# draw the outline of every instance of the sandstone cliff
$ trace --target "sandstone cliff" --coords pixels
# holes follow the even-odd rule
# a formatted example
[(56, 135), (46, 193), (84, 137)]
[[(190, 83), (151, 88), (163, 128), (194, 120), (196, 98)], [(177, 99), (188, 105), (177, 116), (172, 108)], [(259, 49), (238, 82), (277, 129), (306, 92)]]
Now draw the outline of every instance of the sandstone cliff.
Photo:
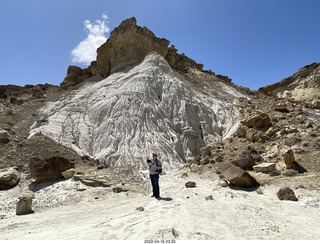
[(294, 74), (291, 76), (281, 80), (280, 82), (260, 88), (259, 91), (263, 92), (268, 93), (277, 97), (282, 98), (287, 98), (302, 101), (312, 101), (316, 100), (320, 98), (320, 63), (314, 63), (304, 67), (300, 69)]
[[(105, 78), (111, 74), (132, 66), (142, 62), (146, 55), (154, 50), (164, 57), (172, 68), (177, 71), (184, 72), (189, 68), (194, 68), (203, 72), (203, 65), (197, 63), (183, 54), (178, 54), (174, 45), (168, 47), (170, 41), (163, 38), (156, 37), (155, 34), (146, 27), (141, 27), (136, 24), (136, 18), (132, 16), (132, 18), (124, 20), (119, 26), (112, 31), (107, 41), (97, 49), (97, 60), (92, 62), (88, 68), (84, 69), (74, 66), (70, 66), (68, 69), (67, 76), (61, 84), (61, 87), (65, 88), (76, 85), (91, 77), (96, 77), (97, 80)], [(227, 77), (221, 76), (220, 74), (219, 78), (229, 82), (232, 80)], [(210, 71), (206, 71), (210, 73), (215, 74)]]

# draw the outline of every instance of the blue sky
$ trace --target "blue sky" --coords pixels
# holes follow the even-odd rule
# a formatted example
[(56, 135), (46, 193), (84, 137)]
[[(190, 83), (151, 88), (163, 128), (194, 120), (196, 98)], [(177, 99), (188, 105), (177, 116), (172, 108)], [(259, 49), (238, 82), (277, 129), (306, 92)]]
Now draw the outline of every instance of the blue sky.
[(109, 0), (0, 0), (0, 84), (15, 84), (19, 85), (45, 83), (59, 85), (65, 77), (68, 65), (86, 66), (78, 63), (71, 53), (83, 42), (84, 47), (90, 36), (96, 41), (106, 39), (112, 30), (120, 24), (122, 20), (135, 16), (138, 25), (147, 27), (159, 37), (168, 39), (177, 48), (179, 53), (183, 53), (217, 74), (228, 75), (236, 84), (253, 89), (276, 82), (294, 73), (300, 68), (314, 62), (320, 62), (320, 21), (319, 14), (320, 0), (190, 0), (186, 1), (172, 0)]

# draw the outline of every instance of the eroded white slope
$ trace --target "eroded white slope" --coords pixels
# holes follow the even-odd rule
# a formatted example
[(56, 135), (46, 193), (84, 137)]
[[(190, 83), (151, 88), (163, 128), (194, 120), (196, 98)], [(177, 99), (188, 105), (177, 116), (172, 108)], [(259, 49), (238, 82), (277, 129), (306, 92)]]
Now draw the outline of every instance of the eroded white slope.
[(82, 154), (87, 154), (108, 165), (130, 165), (136, 168), (145, 168), (145, 160), (154, 152), (158, 152), (160, 159), (166, 164), (166, 169), (180, 166), (189, 158), (200, 153), (200, 148), (208, 144), (218, 142), (233, 132), (237, 126), (238, 112), (233, 105), (218, 101), (212, 105), (213, 97), (210, 104), (206, 103), (182, 82), (176, 76), (164, 58), (155, 52), (151, 52), (141, 64), (124, 73), (116, 73), (97, 83), (87, 83), (56, 101), (47, 104), (40, 112), (43, 121), (48, 122), (33, 126), (30, 135), (40, 132), (77, 151)]

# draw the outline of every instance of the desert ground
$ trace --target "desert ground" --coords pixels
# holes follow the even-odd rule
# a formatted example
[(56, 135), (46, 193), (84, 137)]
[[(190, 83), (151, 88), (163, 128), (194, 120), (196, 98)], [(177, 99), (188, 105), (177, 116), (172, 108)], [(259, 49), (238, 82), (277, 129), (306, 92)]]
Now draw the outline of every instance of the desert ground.
[[(160, 176), (161, 199), (150, 198), (152, 189), (146, 177), (145, 193), (129, 192), (114, 193), (109, 188), (80, 186), (80, 182), (71, 180), (60, 181), (39, 189), (35, 194), (33, 214), (19, 216), (15, 215), (13, 196), (23, 189), (16, 188), (0, 192), (3, 203), (8, 203), (6, 211), (0, 215), (0, 240), (27, 240), (34, 239), (57, 240), (248, 240), (309, 240), (320, 239), (320, 199), (319, 190), (310, 179), (316, 178), (310, 172), (272, 181), (268, 175), (254, 175), (264, 184), (257, 190), (233, 189), (229, 187), (222, 187), (218, 185), (219, 178), (217, 174), (198, 174), (186, 169), (174, 169), (166, 172)], [(281, 186), (287, 186), (292, 187), (299, 201), (282, 201), (277, 198), (277, 192)], [(186, 181), (196, 181), (196, 188), (185, 188)]]

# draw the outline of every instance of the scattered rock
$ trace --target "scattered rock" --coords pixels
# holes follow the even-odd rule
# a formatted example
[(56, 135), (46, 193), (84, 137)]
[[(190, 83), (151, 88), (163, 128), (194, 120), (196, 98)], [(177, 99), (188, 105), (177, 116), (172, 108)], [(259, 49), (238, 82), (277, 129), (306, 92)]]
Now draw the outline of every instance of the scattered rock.
[(260, 186), (257, 190), (256, 188), (256, 193), (261, 195), (262, 193), (263, 195), (263, 192)]
[(187, 173), (183, 173), (181, 177), (182, 178), (187, 178), (188, 176), (188, 174)]
[(243, 169), (251, 169), (255, 164), (255, 162), (251, 154), (251, 153), (246, 150), (243, 151), (239, 153), (238, 154), (235, 159), (232, 163), (237, 166), (241, 167)]
[(289, 113), (289, 110), (284, 106), (276, 106), (274, 109), (274, 111), (285, 113)]
[(241, 168), (230, 163), (224, 162), (225, 163), (221, 163), (218, 167), (218, 171), (231, 183), (237, 186), (249, 188), (259, 186), (259, 184), (251, 175)]
[(9, 133), (10, 132), (8, 132), (5, 130), (0, 130), (0, 142), (7, 143), (9, 142), (11, 137)]
[(236, 132), (235, 131), (235, 136), (240, 137), (238, 138), (242, 138), (246, 137), (246, 133), (248, 129), (248, 127), (243, 125), (239, 125), (239, 126)]
[(68, 170), (64, 171), (60, 174), (66, 179), (69, 179), (73, 177), (75, 174), (75, 169), (70, 169)]
[(213, 200), (213, 196), (211, 195), (207, 196), (205, 198), (206, 201), (211, 200)]
[(278, 154), (281, 158), (282, 159), (279, 163), (279, 166), (283, 169), (287, 169), (292, 168), (293, 164), (295, 161), (294, 153), (292, 149), (289, 147), (285, 145), (279, 145), (278, 148)]
[(278, 192), (277, 195), (280, 200), (287, 200), (294, 201), (298, 201), (297, 197), (296, 197), (294, 192), (291, 188), (287, 187), (285, 187), (281, 188)]
[(129, 191), (128, 187), (126, 185), (120, 184), (112, 187), (112, 191), (115, 193), (125, 192)]
[(90, 174), (82, 175), (76, 175), (72, 178), (75, 180), (79, 180), (84, 184), (88, 186), (95, 187), (100, 187), (98, 186), (107, 187), (111, 187), (112, 183), (110, 181), (105, 175), (101, 175), (94, 173)]
[(43, 159), (39, 158), (34, 158), (30, 159), (30, 163), (31, 177), (34, 177), (37, 183), (41, 183), (50, 180), (56, 179), (63, 178), (63, 177), (61, 173), (69, 169), (74, 167), (74, 163), (71, 162), (67, 159), (63, 157), (57, 156), (53, 156), (55, 157), (48, 157)]
[(272, 163), (265, 162), (267, 163), (263, 163), (253, 166), (253, 170), (256, 172), (261, 172), (265, 173), (266, 172), (270, 172), (276, 169), (276, 163), (274, 163), (270, 162)]
[(209, 164), (210, 160), (210, 157), (208, 156), (200, 160), (200, 165), (205, 165)]
[(191, 165), (200, 165), (200, 162), (194, 157), (189, 161), (188, 162), (185, 166), (186, 167), (191, 167)]
[(26, 191), (19, 195), (19, 200), (17, 204), (16, 211), (16, 215), (23, 215), (33, 213), (35, 212), (32, 209), (32, 201), (35, 197), (33, 192), (31, 191)]
[(265, 133), (266, 136), (271, 137), (276, 134), (277, 131), (273, 128), (271, 126)]
[(11, 168), (3, 170), (0, 171), (0, 190), (5, 190), (14, 187), (19, 182), (20, 178), (20, 174), (15, 169), (11, 167)]
[(186, 183), (185, 186), (185, 187), (190, 188), (194, 188), (196, 186), (196, 182), (190, 181)]
[(218, 181), (218, 185), (222, 187), (227, 187), (228, 185), (228, 184), (227, 180), (223, 179), (221, 179)]
[(251, 128), (250, 130), (249, 128), (246, 132), (246, 133), (245, 137), (250, 141), (253, 141), (254, 137), (256, 134), (256, 130)]
[(140, 206), (141, 207), (137, 207), (136, 210), (137, 211), (145, 211), (144, 207)]
[(271, 125), (271, 121), (268, 115), (269, 114), (262, 113), (260, 114), (252, 117), (248, 119), (245, 119), (241, 120), (241, 123), (244, 125), (248, 126), (250, 128), (269, 128)]

